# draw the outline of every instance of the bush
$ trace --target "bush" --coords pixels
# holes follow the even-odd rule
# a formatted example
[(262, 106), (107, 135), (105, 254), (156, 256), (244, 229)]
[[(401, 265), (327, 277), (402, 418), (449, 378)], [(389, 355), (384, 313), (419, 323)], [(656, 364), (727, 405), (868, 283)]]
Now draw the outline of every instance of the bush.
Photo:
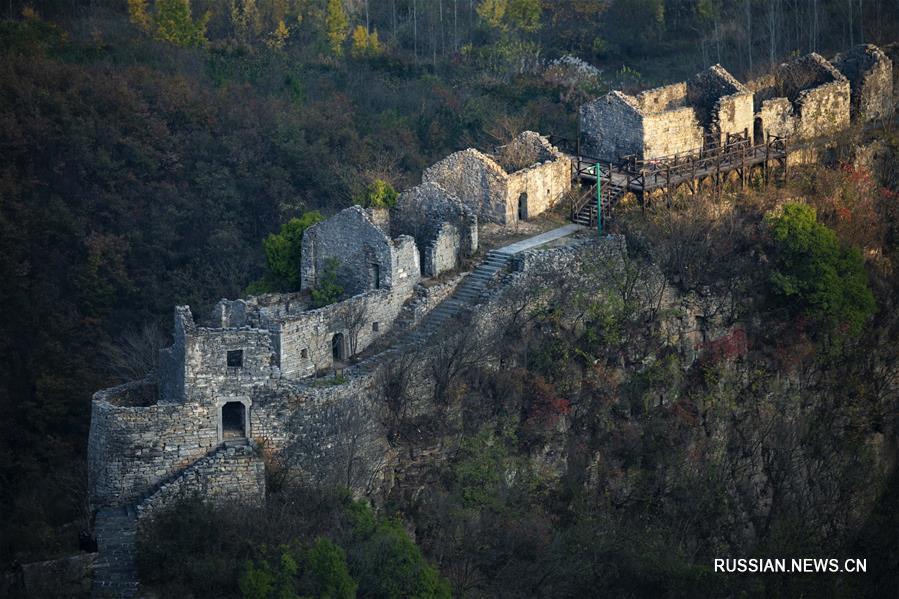
[(770, 279), (772, 294), (793, 313), (807, 316), (832, 330), (836, 329), (854, 335), (858, 334), (875, 309), (875, 300), (869, 287), (861, 253), (855, 248), (841, 248), (835, 232), (817, 221), (815, 208), (802, 204), (787, 203), (780, 214), (769, 213), (766, 218), (775, 246), (774, 270)]
[(364, 194), (360, 197), (356, 198), (356, 203), (367, 208), (377, 208), (379, 209), (395, 207), (397, 199), (399, 194), (389, 182), (381, 179), (376, 179), (368, 185)]
[(263, 246), (266, 257), (267, 271), (264, 278), (249, 285), (246, 292), (252, 295), (264, 293), (297, 291), (300, 287), (300, 266), (302, 250), (302, 239), (305, 230), (315, 224), (325, 219), (318, 211), (310, 211), (305, 213), (299, 218), (294, 218), (281, 226), (279, 233), (269, 235), (263, 242)]

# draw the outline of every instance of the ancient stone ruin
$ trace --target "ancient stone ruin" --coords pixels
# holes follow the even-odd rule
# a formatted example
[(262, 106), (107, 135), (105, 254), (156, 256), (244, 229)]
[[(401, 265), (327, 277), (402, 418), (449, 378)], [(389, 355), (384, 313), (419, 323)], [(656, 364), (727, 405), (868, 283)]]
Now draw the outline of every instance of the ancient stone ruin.
[(771, 74), (751, 82), (749, 86), (754, 91), (757, 116), (755, 131), (756, 142), (760, 142), (770, 136), (788, 138), (796, 142), (834, 133), (848, 128), (850, 121), (850, 83), (832, 64), (818, 54), (813, 53), (780, 65)]
[(836, 56), (832, 64), (848, 79), (851, 86), (851, 116), (853, 121), (864, 122), (871, 122), (891, 116), (893, 108), (893, 71), (892, 62), (882, 50), (871, 44), (864, 43)]
[(752, 130), (753, 118), (752, 94), (719, 65), (715, 65), (688, 81), (648, 90), (633, 97), (616, 90), (580, 108), (580, 120), (582, 153), (606, 162), (616, 162), (626, 156), (635, 156), (639, 159), (648, 160), (692, 151), (707, 145), (719, 145), (725, 142), (728, 134), (739, 135)]
[(571, 188), (571, 160), (536, 132), (527, 131), (522, 133), (511, 142), (489, 155), (474, 149), (468, 149), (452, 154), (424, 171), (422, 177), (423, 183), (437, 183), (460, 199), (482, 220), (508, 224), (531, 218), (548, 210)]

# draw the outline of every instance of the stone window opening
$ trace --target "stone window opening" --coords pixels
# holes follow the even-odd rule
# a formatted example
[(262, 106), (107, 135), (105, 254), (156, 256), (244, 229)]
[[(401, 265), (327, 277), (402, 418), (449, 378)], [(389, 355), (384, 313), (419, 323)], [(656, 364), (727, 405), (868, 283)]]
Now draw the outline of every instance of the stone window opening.
[(220, 409), (220, 440), (224, 441), (244, 439), (248, 437), (247, 426), (248, 406), (241, 401), (230, 401), (223, 404)]
[(379, 322), (375, 321), (373, 322), (372, 323), (372, 331), (374, 332), (378, 332), (379, 330)]
[(226, 360), (228, 368), (241, 368), (243, 365), (243, 349), (237, 350), (228, 350), (226, 356)]
[(303, 359), (307, 359), (308, 357), (308, 349), (304, 348), (305, 349), (301, 349), (301, 358)]
[(518, 202), (518, 220), (527, 220), (527, 204), (528, 196), (526, 192), (524, 192), (519, 195)]
[(344, 333), (336, 333), (332, 338), (332, 357), (335, 362), (341, 362), (345, 360), (346, 356)]
[(380, 289), (381, 287), (380, 265), (376, 263), (372, 263), (370, 266), (370, 272), (372, 283), (373, 289)]

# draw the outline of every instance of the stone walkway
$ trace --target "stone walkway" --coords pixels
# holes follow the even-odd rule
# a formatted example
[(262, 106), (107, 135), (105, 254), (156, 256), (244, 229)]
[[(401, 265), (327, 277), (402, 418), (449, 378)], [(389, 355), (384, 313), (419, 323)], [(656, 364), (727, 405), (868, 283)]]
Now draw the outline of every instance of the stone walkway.
[(95, 532), (98, 544), (98, 558), (96, 563), (92, 587), (92, 599), (131, 599), (137, 595), (139, 588), (136, 560), (136, 547), (137, 519), (134, 510), (128, 506), (124, 508), (105, 508), (98, 511), (95, 518)]
[(578, 224), (570, 224), (555, 229), (488, 252), (483, 262), (476, 267), (458, 286), (450, 297), (441, 302), (424, 320), (394, 351), (399, 351), (403, 348), (423, 342), (464, 311), (469, 309), (477, 303), (490, 282), (501, 272), (507, 271), (514, 254), (541, 246), (552, 241), (563, 238), (585, 228)]
[(581, 225), (572, 223), (523, 240), (504, 247), (494, 251), (500, 253), (512, 255), (526, 250), (535, 248), (550, 242), (570, 235), (585, 228)]

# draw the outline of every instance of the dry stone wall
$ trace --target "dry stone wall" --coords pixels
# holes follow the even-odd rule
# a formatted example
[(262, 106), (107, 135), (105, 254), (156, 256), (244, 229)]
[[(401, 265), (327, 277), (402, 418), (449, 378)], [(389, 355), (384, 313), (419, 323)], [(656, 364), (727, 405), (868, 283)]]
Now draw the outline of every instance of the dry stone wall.
[(833, 61), (834, 66), (849, 80), (851, 87), (851, 108), (853, 121), (869, 122), (889, 117), (893, 110), (893, 63), (882, 50), (871, 44), (864, 43), (836, 56)]
[(265, 497), (265, 467), (258, 450), (253, 444), (243, 446), (223, 446), (215, 452), (192, 464), (171, 481), (163, 484), (153, 493), (137, 504), (138, 519), (142, 520), (188, 497), (196, 496), (215, 505), (221, 505), (238, 503), (246, 505), (261, 504)]

